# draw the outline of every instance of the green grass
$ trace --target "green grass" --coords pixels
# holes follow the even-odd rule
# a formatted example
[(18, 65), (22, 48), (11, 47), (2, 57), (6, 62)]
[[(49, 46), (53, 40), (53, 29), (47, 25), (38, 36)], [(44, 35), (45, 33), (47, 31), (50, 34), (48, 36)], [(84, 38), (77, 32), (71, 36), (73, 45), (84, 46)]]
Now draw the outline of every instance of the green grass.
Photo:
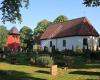
[(86, 66), (84, 68), (80, 69), (67, 69), (67, 70), (59, 68), (58, 70), (58, 74), (59, 75), (55, 76), (50, 75), (50, 68), (43, 68), (31, 66), (21, 65), (15, 65), (7, 63), (1, 62), (0, 63), (0, 80), (100, 80), (100, 64), (96, 64), (98, 63), (94, 64), (93, 63), (91, 64), (86, 64)]

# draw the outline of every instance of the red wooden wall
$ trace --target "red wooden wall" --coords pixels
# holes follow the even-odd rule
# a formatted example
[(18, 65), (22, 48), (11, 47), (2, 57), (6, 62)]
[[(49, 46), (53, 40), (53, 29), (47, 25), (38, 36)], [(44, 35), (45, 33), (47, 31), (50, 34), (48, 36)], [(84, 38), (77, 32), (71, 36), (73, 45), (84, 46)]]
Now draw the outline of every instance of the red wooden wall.
[(18, 35), (8, 35), (6, 45), (6, 47), (10, 49), (10, 50), (15, 52), (16, 51), (20, 48), (20, 36)]

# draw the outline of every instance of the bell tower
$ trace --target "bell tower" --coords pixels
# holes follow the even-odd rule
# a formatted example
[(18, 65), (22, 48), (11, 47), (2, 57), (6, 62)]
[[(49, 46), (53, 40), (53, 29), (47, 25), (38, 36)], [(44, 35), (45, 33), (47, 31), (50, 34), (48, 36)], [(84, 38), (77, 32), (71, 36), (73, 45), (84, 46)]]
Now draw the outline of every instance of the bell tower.
[(11, 52), (12, 53), (16, 53), (20, 48), (20, 33), (19, 33), (17, 28), (16, 27), (12, 27), (7, 38), (6, 46), (8, 50), (9, 49)]

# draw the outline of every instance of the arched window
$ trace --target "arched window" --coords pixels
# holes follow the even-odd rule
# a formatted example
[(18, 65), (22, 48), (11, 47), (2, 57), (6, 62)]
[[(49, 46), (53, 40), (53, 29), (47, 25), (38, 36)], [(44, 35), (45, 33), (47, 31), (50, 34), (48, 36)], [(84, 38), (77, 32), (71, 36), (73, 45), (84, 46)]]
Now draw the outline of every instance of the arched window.
[(66, 47), (66, 40), (63, 40), (63, 47)]
[(50, 41), (50, 47), (52, 47), (52, 41)]
[(83, 45), (88, 45), (88, 43), (87, 38), (84, 38), (83, 41)]

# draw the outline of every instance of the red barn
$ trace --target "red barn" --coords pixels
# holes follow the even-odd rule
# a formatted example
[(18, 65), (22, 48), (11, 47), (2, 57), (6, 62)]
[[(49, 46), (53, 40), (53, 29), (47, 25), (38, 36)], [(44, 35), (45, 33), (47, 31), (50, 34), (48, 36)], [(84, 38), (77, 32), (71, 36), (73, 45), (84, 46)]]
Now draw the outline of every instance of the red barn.
[(8, 49), (12, 52), (17, 52), (20, 48), (20, 35), (16, 27), (13, 27), (10, 31), (8, 36), (7, 39), (6, 45), (7, 49)]

